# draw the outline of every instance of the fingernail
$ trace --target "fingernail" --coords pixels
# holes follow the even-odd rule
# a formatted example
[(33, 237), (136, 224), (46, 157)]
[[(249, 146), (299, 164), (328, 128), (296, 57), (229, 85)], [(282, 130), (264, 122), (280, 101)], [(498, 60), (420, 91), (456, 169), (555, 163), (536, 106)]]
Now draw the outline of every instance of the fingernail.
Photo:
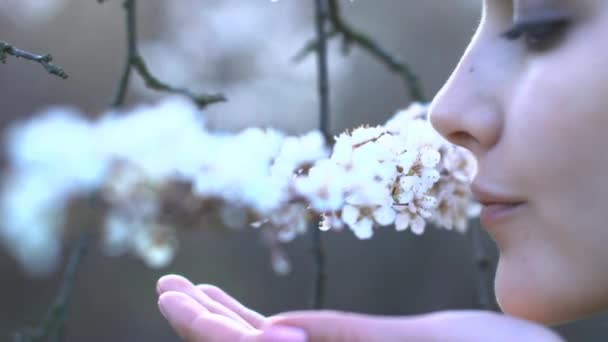
[(301, 329), (293, 327), (283, 326), (272, 326), (264, 330), (262, 335), (264, 342), (308, 342), (308, 337), (305, 331)]
[(172, 294), (168, 296), (164, 294), (159, 297), (158, 304), (159, 309), (161, 313), (166, 319), (170, 320), (180, 320), (186, 314), (190, 314), (190, 311), (184, 308), (184, 300), (180, 296), (176, 296)]
[(164, 301), (163, 301), (159, 299), (158, 304), (159, 309), (161, 313), (166, 320), (167, 317), (165, 311), (166, 310), (165, 307)]

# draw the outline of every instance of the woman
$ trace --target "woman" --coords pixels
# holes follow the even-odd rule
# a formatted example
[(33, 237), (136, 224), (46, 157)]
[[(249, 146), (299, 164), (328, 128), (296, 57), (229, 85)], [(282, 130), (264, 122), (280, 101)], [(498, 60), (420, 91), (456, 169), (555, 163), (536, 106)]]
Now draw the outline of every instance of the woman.
[(608, 309), (608, 212), (605, 199), (608, 194), (608, 153), (601, 153), (608, 142), (608, 56), (608, 2), (601, 0), (485, 0), (481, 23), (458, 66), (430, 106), (431, 123), (447, 139), (472, 151), (478, 160), (478, 169), (473, 188), (490, 212), (493, 203), (519, 204), (501, 217), (486, 215), (484, 225), (499, 246), (500, 256), (495, 282), (497, 299), (505, 315), (479, 311), (450, 311), (410, 317), (382, 317), (333, 312), (299, 312), (266, 318), (244, 307), (219, 289), (209, 286), (196, 287), (183, 278), (172, 276), (161, 277), (158, 284), (160, 309), (173, 326), (187, 341), (547, 341), (561, 341), (560, 337), (542, 325), (578, 319)]

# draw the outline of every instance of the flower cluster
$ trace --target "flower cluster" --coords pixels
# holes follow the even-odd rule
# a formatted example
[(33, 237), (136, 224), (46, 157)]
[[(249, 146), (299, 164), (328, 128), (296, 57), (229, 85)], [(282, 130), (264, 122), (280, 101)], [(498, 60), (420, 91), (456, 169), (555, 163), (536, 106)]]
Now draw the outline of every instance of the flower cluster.
[(426, 106), (416, 104), (399, 112), (385, 126), (371, 127), (361, 127), (338, 136), (330, 159), (315, 165), (301, 183), (324, 183), (320, 188), (317, 184), (315, 191), (328, 195), (309, 198), (312, 207), (323, 214), (321, 230), (349, 228), (361, 239), (372, 238), (374, 227), (394, 225), (399, 232), (409, 228), (415, 234), (423, 234), (427, 221), (431, 221), (440, 226), (451, 230), (455, 225), (459, 231), (465, 231), (468, 218), (478, 215), (480, 206), (474, 202), (468, 186), (475, 171), (475, 161), (470, 153), (445, 141), (432, 127), (426, 119)]
[(98, 228), (102, 246), (108, 255), (136, 254), (150, 267), (161, 267), (171, 261), (177, 248), (177, 230), (200, 227), (209, 223), (235, 228), (250, 226), (261, 231), (270, 249), (274, 268), (281, 273), (289, 271), (289, 264), (280, 245), (306, 232), (312, 219), (321, 218), (321, 230), (350, 228), (360, 239), (371, 238), (375, 227), (393, 225), (399, 230), (411, 229), (413, 233), (422, 234), (428, 221), (449, 229), (465, 230), (468, 217), (476, 214), (477, 205), (473, 202), (468, 185), (475, 172), (475, 162), (467, 151), (449, 144), (434, 131), (426, 118), (426, 106), (418, 104), (399, 112), (384, 126), (360, 128), (338, 135), (332, 148), (327, 145), (321, 133), (315, 131), (298, 137), (285, 135), (273, 129), (249, 128), (237, 134), (217, 133), (207, 130), (201, 112), (186, 100), (173, 98), (154, 106), (139, 107), (128, 113), (110, 112), (93, 122), (82, 118), (76, 111), (66, 108), (49, 109), (29, 122), (14, 126), (9, 135), (10, 171), (5, 180), (0, 199), (0, 240), (31, 274), (50, 272), (57, 262), (63, 238), (74, 229), (69, 226), (73, 201), (94, 197), (90, 204), (101, 219), (96, 225), (91, 217), (86, 224)]

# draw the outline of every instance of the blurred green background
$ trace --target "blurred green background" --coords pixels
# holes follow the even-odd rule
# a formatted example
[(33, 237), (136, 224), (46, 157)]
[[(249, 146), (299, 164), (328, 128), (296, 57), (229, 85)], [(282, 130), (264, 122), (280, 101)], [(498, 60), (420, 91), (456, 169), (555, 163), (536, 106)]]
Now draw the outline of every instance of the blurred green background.
[[(225, 93), (231, 102), (212, 106), (206, 113), (211, 128), (234, 131), (250, 126), (272, 126), (296, 135), (317, 128), (316, 74), (312, 57), (290, 70), (289, 58), (314, 34), (312, 1), (225, 0), (207, 1), (181, 0), (148, 0), (139, 2), (139, 35), (143, 54), (153, 70), (169, 83)], [(178, 256), (167, 269), (148, 270), (137, 258), (105, 258), (96, 244), (92, 246), (81, 267), (71, 302), (67, 341), (170, 341), (178, 339), (156, 309), (155, 281), (165, 273), (179, 273), (198, 283), (216, 284), (264, 315), (309, 307), (314, 270), (308, 235), (286, 246), (294, 268), (289, 276), (276, 276), (271, 269), (268, 253), (256, 232), (248, 228), (239, 233), (203, 227), (198, 232), (181, 232)], [(69, 104), (96, 116), (107, 109), (123, 68), (125, 37), (121, 1), (111, 0), (102, 5), (92, 0), (51, 0), (43, 6), (36, 0), (0, 0), (0, 39), (32, 52), (50, 52), (71, 76), (67, 81), (49, 75), (36, 64), (11, 58), (0, 69), (0, 127), (3, 131), (13, 121), (26, 118), (52, 104)], [(475, 308), (477, 293), (477, 281), (469, 236), (430, 227), (422, 237), (381, 228), (371, 241), (358, 241), (350, 232), (323, 234), (327, 259), (327, 308), (388, 315), (415, 314), (437, 310)], [(464, 50), (479, 20), (481, 1), (342, 0), (343, 16), (354, 26), (373, 36), (379, 43), (409, 63), (420, 78), (426, 94), (430, 97), (439, 90)], [(340, 41), (331, 42), (331, 69), (332, 131), (336, 134), (359, 124), (380, 124), (411, 101), (399, 78), (355, 46), (347, 57), (339, 55)], [(0, 248), (0, 340), (8, 340), (16, 329), (39, 322), (60, 285), (61, 269), (49, 277), (35, 278), (26, 275), (11, 256)], [(557, 327), (571, 341), (602, 341), (608, 327), (607, 316), (601, 316)], [(145, 90), (136, 76), (128, 101), (130, 105), (151, 101), (162, 96)], [(494, 266), (497, 254), (492, 241), (484, 234), (484, 244)], [(1, 165), (7, 165), (4, 151)]]

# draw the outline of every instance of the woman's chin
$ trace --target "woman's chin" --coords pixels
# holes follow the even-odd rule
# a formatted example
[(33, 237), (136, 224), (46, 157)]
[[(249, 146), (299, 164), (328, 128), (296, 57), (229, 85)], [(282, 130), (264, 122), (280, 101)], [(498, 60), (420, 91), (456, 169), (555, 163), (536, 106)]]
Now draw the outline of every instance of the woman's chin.
[(521, 269), (510, 269), (500, 262), (496, 273), (495, 286), (496, 299), (501, 309), (505, 314), (528, 320), (547, 325), (555, 325), (583, 318), (599, 311), (581, 307), (580, 302), (572, 301), (561, 293), (559, 284), (548, 282), (538, 274), (532, 277), (526, 276), (526, 272), (521, 272)]

